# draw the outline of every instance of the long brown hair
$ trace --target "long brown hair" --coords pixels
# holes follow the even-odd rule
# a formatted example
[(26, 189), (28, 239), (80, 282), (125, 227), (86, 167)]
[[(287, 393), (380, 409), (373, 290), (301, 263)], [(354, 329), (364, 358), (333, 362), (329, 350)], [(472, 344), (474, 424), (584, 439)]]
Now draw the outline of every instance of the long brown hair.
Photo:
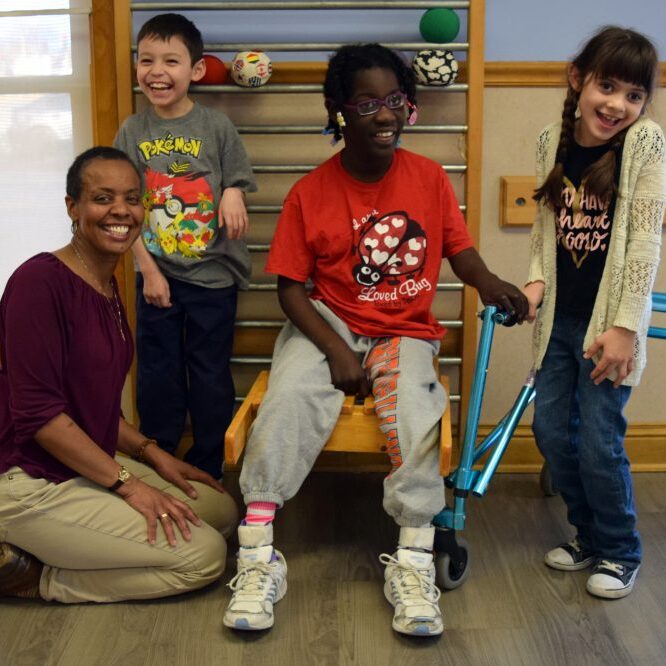
[[(569, 65), (582, 84), (591, 76), (603, 79), (613, 78), (645, 88), (647, 94), (646, 106), (654, 91), (658, 66), (658, 59), (655, 47), (645, 36), (632, 30), (614, 26), (605, 26), (600, 29), (586, 44)], [(564, 175), (564, 165), (573, 142), (577, 107), (580, 94), (569, 82), (566, 98), (563, 106), (561, 132), (554, 166), (542, 185), (534, 192), (533, 199), (555, 209), (562, 206), (562, 186)], [(588, 167), (584, 174), (587, 192), (603, 200), (609, 200), (616, 194), (615, 173), (617, 166), (617, 155), (621, 152), (628, 127), (612, 138), (609, 149), (599, 160)]]

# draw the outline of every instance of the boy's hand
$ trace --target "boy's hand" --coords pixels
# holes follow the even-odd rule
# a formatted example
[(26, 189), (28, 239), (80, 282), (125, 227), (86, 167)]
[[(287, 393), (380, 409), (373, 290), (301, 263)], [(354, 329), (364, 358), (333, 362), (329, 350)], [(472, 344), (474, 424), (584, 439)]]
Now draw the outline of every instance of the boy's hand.
[(530, 323), (534, 321), (536, 317), (537, 310), (541, 303), (542, 303), (545, 289), (545, 284), (541, 281), (535, 281), (524, 286), (522, 290), (526, 297), (528, 302), (529, 310), (526, 319)]
[(529, 306), (527, 298), (520, 289), (514, 285), (501, 279), (489, 271), (486, 278), (476, 286), (480, 297), (484, 305), (494, 305), (506, 311), (510, 316), (514, 317), (517, 323), (521, 323), (527, 318), (529, 311)]
[(612, 373), (617, 372), (616, 377), (613, 383), (614, 388), (618, 388), (622, 382), (633, 369), (634, 364), (633, 356), (636, 332), (615, 325), (597, 337), (584, 354), (584, 358), (588, 359), (592, 358), (601, 350), (601, 357), (589, 377), (598, 385)]
[(227, 237), (230, 239), (239, 239), (244, 237), (248, 231), (249, 223), (247, 211), (245, 206), (244, 193), (239, 188), (229, 187), (223, 191), (218, 210), (218, 225), (221, 229), (225, 225), (227, 229)]
[(143, 273), (143, 295), (147, 303), (159, 308), (166, 308), (171, 307), (170, 292), (169, 284), (163, 274), (158, 270)]

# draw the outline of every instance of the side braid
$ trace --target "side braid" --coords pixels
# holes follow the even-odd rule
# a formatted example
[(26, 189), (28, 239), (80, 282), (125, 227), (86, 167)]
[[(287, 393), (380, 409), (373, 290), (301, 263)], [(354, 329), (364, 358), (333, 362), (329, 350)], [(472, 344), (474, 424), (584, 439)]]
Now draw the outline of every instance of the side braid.
[(342, 133), (338, 123), (334, 121), (329, 119), (329, 120), (322, 133), (328, 135), (332, 134), (336, 143), (342, 139)]
[[(330, 61), (325, 84), (325, 95), (327, 99), (337, 105), (342, 103), (346, 97), (345, 82), (341, 74), (346, 70), (349, 58), (347, 51), (340, 51), (338, 55)], [(341, 129), (335, 119), (329, 118), (328, 122), (324, 130), (324, 134), (332, 134), (334, 138), (332, 143), (334, 144), (342, 140), (343, 137)]]
[(555, 164), (542, 185), (534, 191), (533, 199), (554, 209), (562, 205), (562, 186), (564, 175), (564, 165), (574, 138), (575, 117), (579, 97), (579, 93), (569, 86), (563, 108), (560, 138), (556, 154)]
[(598, 160), (594, 164), (590, 165), (583, 175), (586, 182), (586, 191), (601, 200), (610, 201), (613, 196), (617, 193), (617, 187), (615, 178), (618, 161), (618, 154), (621, 153), (626, 135), (629, 128), (626, 129), (616, 135), (612, 140), (608, 151)]

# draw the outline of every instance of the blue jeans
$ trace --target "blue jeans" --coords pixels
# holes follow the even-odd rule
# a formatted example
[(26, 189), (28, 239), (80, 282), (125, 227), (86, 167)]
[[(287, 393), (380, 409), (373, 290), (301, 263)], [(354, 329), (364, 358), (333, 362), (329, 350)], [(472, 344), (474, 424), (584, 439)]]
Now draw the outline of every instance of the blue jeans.
[(543, 364), (537, 375), (533, 429), (538, 446), (550, 469), (554, 485), (567, 505), (569, 522), (576, 528), (579, 541), (602, 558), (628, 564), (640, 564), (642, 551), (636, 521), (630, 465), (623, 445), (627, 422), (622, 412), (632, 390), (626, 385), (615, 389), (609, 379), (596, 386), (590, 378), (595, 363), (583, 358), (583, 341), (589, 322), (557, 313)]
[(147, 303), (143, 295), (143, 278), (137, 273), (137, 406), (142, 434), (157, 440), (161, 448), (171, 453), (175, 452), (181, 440), (188, 410), (190, 415), (194, 443), (185, 456), (186, 461), (220, 479), (222, 471), (224, 434), (230, 423), (234, 409), (235, 391), (230, 366), (237, 301), (237, 287), (205, 288), (168, 277), (172, 306), (168, 308), (159, 308)]

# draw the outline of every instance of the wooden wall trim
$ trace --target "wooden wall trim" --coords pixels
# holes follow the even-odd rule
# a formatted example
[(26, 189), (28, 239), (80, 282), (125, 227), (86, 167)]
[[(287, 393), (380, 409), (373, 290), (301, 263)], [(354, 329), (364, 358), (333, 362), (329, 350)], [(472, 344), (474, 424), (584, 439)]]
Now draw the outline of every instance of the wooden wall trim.
[(486, 62), (485, 66), (486, 72), (486, 87), (561, 87), (566, 86), (566, 63), (562, 62)]
[[(118, 99), (131, 98), (131, 82), (124, 73), (126, 68), (119, 68), (119, 63), (123, 63), (129, 48), (129, 36), (118, 42), (118, 18), (119, 12), (126, 14), (125, 24), (129, 19), (129, 9), (128, 0), (117, 0), (113, 3), (103, 0), (92, 0), (92, 8), (90, 19), (91, 64), (90, 68), (93, 141), (94, 145), (112, 145), (121, 120), (128, 114), (119, 106)], [(120, 262), (116, 270), (116, 275), (122, 300), (126, 306), (132, 300), (126, 289), (126, 284), (133, 271), (127, 271), (127, 264), (125, 260)], [(134, 308), (126, 308), (129, 316)]]
[(118, 122), (116, 100), (118, 91), (115, 72), (115, 49), (113, 11), (113, 6), (105, 0), (93, 0), (90, 19), (91, 67), (91, 102), (93, 126), (93, 142), (98, 145), (111, 145), (116, 131)]
[[(666, 423), (642, 424), (629, 424), (624, 443), (634, 472), (661, 472), (666, 471)], [(541, 468), (543, 460), (536, 446), (530, 425), (520, 425), (516, 430), (499, 468), (503, 472), (538, 472)], [(483, 438), (491, 432), (494, 424), (484, 424), (479, 427), (479, 437)]]
[[(485, 87), (562, 87), (566, 85), (565, 75), (567, 63), (559, 61), (555, 62), (485, 62)], [(658, 86), (662, 87), (666, 85), (666, 63), (661, 63), (658, 81)]]
[[(566, 69), (566, 62), (559, 61), (549, 62), (498, 62), (484, 62), (484, 87), (562, 87), (566, 85), (565, 73)], [(279, 62), (274, 64), (272, 83), (322, 83), (326, 69), (326, 63), (312, 62)], [(666, 63), (661, 63), (658, 84), (661, 88), (666, 86)], [(465, 63), (462, 63), (459, 81), (467, 81), (467, 75)]]
[[(129, 4), (129, 0), (115, 0), (113, 17), (114, 29), (114, 68), (116, 75), (117, 94), (116, 99), (116, 123), (113, 129), (114, 136), (123, 121), (134, 112), (134, 99), (132, 89), (132, 85), (134, 78), (132, 54), (130, 50), (132, 35), (131, 13)], [(123, 281), (121, 287), (126, 303), (135, 303), (135, 281), (132, 253), (127, 252), (123, 261)], [(135, 306), (127, 307), (127, 315), (131, 330), (136, 330), (136, 315)], [(131, 372), (133, 386), (135, 385), (136, 363), (133, 364)]]
[[(116, 24), (115, 15), (117, 5), (106, 0), (92, 0), (92, 10), (90, 16), (90, 33), (91, 63), (90, 68), (93, 139), (94, 145), (112, 145), (120, 120), (117, 100), (123, 93), (124, 80), (118, 75), (117, 62), (119, 52), (116, 42)], [(115, 272), (121, 298), (129, 315), (134, 309), (126, 307), (131, 300), (127, 292), (125, 286), (129, 278), (125, 258), (118, 265)], [(121, 44), (121, 51), (127, 51), (126, 46)]]

